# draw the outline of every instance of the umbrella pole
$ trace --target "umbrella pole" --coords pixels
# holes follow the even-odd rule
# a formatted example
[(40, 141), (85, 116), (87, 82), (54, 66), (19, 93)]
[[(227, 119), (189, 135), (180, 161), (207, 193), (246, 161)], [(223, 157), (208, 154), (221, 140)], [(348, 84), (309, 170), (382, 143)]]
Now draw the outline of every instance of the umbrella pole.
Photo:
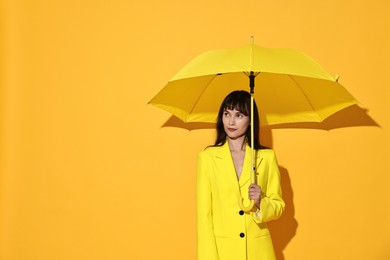
[[(251, 101), (250, 108), (251, 112), (250, 123), (251, 145), (250, 143), (251, 151), (251, 173), (250, 175), (251, 183), (255, 183), (255, 158), (254, 137), (254, 99), (253, 94), (254, 96), (254, 80), (255, 76), (253, 71), (251, 71), (249, 76), (250, 80), (250, 87)], [(249, 205), (247, 207), (243, 205), (243, 199), (242, 196), (239, 200), (239, 205), (242, 210), (246, 212), (250, 212), (254, 206), (255, 201), (251, 200)]]

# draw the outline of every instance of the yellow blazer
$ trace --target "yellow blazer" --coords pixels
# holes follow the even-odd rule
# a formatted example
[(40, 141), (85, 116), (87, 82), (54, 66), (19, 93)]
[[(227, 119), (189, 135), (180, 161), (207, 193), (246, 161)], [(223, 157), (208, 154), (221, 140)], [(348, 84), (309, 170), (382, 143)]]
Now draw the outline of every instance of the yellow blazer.
[(197, 210), (197, 260), (204, 260), (269, 260), (276, 259), (271, 238), (266, 222), (279, 217), (282, 213), (285, 205), (282, 196), (278, 164), (273, 150), (269, 149), (256, 150), (255, 168), (256, 183), (262, 188), (262, 198), (260, 204), (260, 212), (255, 212), (245, 213), (240, 209), (238, 201), (242, 194), (244, 205), (249, 205), (248, 192), (248, 187), (250, 183), (251, 159), (251, 150), (247, 145), (242, 174), (238, 181), (229, 147), (227, 143), (220, 147), (210, 147), (199, 153), (197, 167), (197, 182), (196, 186)]

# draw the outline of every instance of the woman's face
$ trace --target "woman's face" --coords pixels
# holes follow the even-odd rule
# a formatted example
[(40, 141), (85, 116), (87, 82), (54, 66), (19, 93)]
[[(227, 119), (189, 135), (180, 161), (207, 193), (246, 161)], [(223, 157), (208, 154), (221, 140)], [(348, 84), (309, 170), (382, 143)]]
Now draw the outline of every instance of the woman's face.
[(222, 120), (224, 127), (224, 129), (227, 135), (230, 139), (236, 139), (245, 136), (248, 127), (250, 122), (249, 118), (250, 117), (245, 115), (239, 111), (234, 109), (233, 110), (227, 109), (226, 108), (223, 114), (222, 119)]

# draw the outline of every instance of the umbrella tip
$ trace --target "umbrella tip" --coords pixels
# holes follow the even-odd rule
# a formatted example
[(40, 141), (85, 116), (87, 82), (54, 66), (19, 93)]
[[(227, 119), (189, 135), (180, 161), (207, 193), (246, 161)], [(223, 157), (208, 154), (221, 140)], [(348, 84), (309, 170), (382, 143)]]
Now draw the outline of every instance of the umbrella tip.
[(335, 80), (337, 83), (340, 77), (340, 75), (336, 75)]

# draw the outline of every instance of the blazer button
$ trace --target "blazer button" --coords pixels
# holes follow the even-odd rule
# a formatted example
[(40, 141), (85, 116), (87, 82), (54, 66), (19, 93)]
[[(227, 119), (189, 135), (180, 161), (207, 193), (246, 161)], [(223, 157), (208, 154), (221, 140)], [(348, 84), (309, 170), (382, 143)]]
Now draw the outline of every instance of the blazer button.
[(239, 212), (240, 215), (243, 215), (244, 213), (243, 209), (242, 211), (241, 209)]
[(240, 237), (242, 238), (246, 236), (245, 235), (244, 233), (240, 233)]

